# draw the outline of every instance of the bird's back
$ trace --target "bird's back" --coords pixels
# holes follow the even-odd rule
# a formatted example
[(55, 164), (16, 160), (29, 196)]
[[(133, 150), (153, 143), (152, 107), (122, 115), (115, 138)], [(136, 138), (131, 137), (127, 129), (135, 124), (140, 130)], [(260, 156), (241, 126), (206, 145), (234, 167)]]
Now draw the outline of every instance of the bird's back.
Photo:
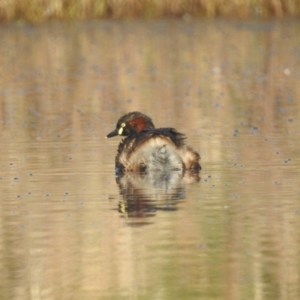
[(157, 129), (151, 129), (138, 132), (127, 137), (123, 140), (119, 146), (116, 161), (116, 167), (121, 171), (133, 171), (137, 172), (158, 171), (183, 170), (192, 168), (200, 170), (200, 166), (198, 162), (200, 157), (195, 151), (184, 143), (185, 136), (172, 128), (161, 128)]

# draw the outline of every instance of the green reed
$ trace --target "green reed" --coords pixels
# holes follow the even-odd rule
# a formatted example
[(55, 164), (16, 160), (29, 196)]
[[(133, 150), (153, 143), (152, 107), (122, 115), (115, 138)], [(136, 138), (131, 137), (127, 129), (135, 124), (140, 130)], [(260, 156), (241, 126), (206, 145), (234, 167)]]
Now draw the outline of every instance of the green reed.
[(33, 22), (40, 22), (53, 19), (74, 20), (84, 19), (107, 18), (119, 19), (130, 18), (150, 18), (173, 17), (218, 17), (216, 16), (245, 18), (254, 16), (263, 17), (270, 17), (275, 16), (279, 17), (300, 15), (300, 0), (46, 0), (7, 0), (9, 1), (0, 0), (0, 21), (6, 21), (25, 20)]

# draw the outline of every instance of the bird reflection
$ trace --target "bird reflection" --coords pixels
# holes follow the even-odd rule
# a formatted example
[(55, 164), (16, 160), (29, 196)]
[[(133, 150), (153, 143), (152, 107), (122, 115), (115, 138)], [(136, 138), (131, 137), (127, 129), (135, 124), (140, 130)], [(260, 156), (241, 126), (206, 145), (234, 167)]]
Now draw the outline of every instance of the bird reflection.
[(148, 220), (147, 222), (145, 218), (154, 217), (157, 211), (174, 211), (178, 209), (177, 207), (178, 203), (185, 199), (185, 185), (200, 181), (199, 172), (195, 172), (169, 171), (170, 172), (154, 171), (156, 172), (141, 173), (127, 172), (116, 177), (116, 181), (119, 186), (122, 199), (119, 203), (118, 210), (122, 215), (123, 217), (140, 219), (132, 225), (140, 226), (152, 223)]

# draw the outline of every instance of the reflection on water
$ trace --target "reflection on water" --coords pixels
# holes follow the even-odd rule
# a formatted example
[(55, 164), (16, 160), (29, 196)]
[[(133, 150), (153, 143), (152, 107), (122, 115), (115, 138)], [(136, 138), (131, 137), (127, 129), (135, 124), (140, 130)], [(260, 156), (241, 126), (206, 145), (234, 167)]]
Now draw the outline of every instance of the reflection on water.
[[(37, 26), (1, 26), (0, 69), (0, 197), (1, 299), (273, 299), (299, 299), (300, 198), (299, 119), (300, 22), (294, 20), (262, 22), (205, 21), (99, 22), (61, 24), (55, 23)], [(120, 115), (137, 110), (150, 115), (158, 127), (173, 127), (186, 134), (190, 145), (201, 154), (201, 180), (189, 174), (152, 174), (145, 176), (130, 174), (116, 179), (114, 171), (114, 160), (119, 139), (108, 142), (105, 137)]]
[[(158, 210), (169, 211), (175, 210), (179, 199), (184, 199), (185, 193), (184, 183), (191, 183), (199, 181), (199, 172), (194, 172), (188, 171), (184, 173), (180, 170), (178, 171), (173, 171), (165, 172), (155, 171), (144, 174), (140, 174), (132, 172), (125, 173), (125, 175), (117, 178), (117, 182), (120, 188), (120, 192), (123, 197), (119, 204), (119, 212), (130, 218), (143, 218), (155, 216), (155, 212)], [(143, 225), (147, 224), (145, 220), (138, 220), (134, 225)]]

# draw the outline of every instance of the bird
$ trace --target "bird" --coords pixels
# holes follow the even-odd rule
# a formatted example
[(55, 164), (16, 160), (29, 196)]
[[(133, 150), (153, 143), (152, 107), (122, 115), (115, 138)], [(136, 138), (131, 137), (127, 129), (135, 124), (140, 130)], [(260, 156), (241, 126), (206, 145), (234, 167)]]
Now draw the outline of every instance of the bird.
[(200, 156), (193, 148), (185, 144), (185, 135), (172, 128), (155, 128), (152, 119), (146, 115), (137, 111), (126, 113), (117, 121), (116, 128), (105, 137), (110, 138), (116, 136), (122, 136), (126, 137), (119, 144), (115, 161), (116, 172), (123, 174), (126, 172), (132, 172), (147, 173), (155, 171), (161, 171), (168, 172), (174, 170), (184, 172), (187, 170), (194, 172), (198, 172), (202, 169), (199, 163)]

